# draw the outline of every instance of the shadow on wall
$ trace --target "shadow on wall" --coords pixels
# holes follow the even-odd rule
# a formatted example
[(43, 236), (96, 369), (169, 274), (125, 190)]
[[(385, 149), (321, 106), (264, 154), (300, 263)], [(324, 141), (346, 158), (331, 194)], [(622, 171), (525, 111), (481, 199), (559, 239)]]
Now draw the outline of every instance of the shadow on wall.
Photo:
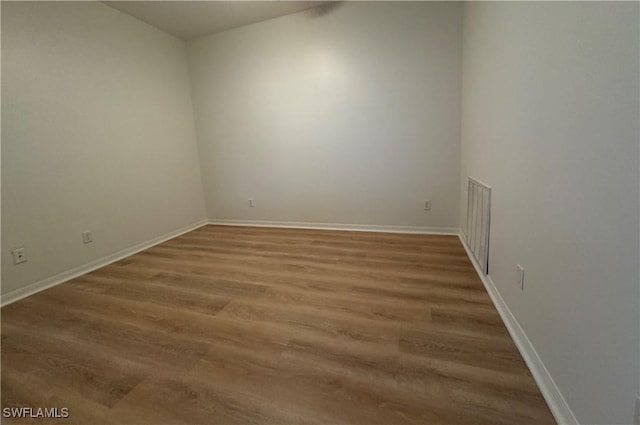
[(308, 19), (312, 19), (319, 18), (329, 14), (336, 10), (342, 6), (344, 2), (340, 1), (334, 2), (327, 2), (326, 4), (306, 10)]

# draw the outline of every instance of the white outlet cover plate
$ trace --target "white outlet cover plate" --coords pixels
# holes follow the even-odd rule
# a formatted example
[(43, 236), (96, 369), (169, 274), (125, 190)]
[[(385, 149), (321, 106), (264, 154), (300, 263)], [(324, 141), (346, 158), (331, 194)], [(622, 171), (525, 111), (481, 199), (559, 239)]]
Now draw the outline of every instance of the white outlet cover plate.
[(26, 262), (27, 260), (25, 248), (21, 247), (23, 248), (18, 248), (12, 251), (13, 259), (14, 264), (18, 264)]

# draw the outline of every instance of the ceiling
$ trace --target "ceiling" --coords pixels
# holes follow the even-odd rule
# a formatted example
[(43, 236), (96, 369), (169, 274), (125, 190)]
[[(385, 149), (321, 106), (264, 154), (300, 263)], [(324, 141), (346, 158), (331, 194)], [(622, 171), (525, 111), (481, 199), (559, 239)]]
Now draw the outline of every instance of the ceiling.
[(103, 1), (108, 5), (180, 38), (186, 40), (277, 17), (294, 13), (325, 4), (330, 3), (326, 1)]

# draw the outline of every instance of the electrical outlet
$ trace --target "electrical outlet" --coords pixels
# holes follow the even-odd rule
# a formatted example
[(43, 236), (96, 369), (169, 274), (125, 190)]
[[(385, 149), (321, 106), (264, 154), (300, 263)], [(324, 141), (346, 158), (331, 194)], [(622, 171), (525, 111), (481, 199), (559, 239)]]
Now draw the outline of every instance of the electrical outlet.
[(90, 231), (86, 231), (82, 233), (82, 239), (84, 244), (87, 244), (93, 242), (92, 232)]
[(427, 200), (429, 199), (425, 200), (424, 201), (424, 210), (431, 210), (431, 200)]
[(525, 275), (524, 276), (525, 271), (523, 267), (519, 264), (517, 264), (517, 268), (516, 279), (519, 285), (521, 290), (524, 291)]
[(13, 259), (13, 263), (17, 265), (18, 264), (23, 263), (27, 261), (26, 252), (24, 247), (19, 248), (15, 249), (12, 251)]
[(254, 206), (254, 204), (253, 199), (248, 199), (248, 203), (249, 207), (253, 208)]

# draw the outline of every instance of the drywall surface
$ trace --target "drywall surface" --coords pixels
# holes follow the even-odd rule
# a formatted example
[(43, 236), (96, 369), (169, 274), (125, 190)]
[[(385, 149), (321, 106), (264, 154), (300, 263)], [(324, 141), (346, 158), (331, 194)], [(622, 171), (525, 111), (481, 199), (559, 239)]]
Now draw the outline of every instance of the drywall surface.
[[(188, 45), (200, 156), (208, 218), (217, 219), (409, 226), (458, 227), (459, 143), (461, 63), (461, 3), (357, 3), (342, 3), (267, 21), (191, 41)], [(432, 211), (423, 210), (424, 199), (432, 199)]]
[[(201, 220), (205, 217), (189, 86), (185, 44), (181, 41), (99, 2), (2, 2), (2, 294), (9, 292)], [(11, 250), (20, 246), (26, 247), (28, 263), (12, 265)], [(87, 230), (93, 231), (93, 243), (83, 245), (81, 233)]]
[[(463, 112), (461, 166), (461, 223), (466, 224), (466, 178), (471, 175), (493, 186), (489, 273), (580, 422), (586, 424), (629, 424), (633, 422), (634, 396), (638, 391), (639, 351), (638, 259), (639, 211), (639, 44), (638, 3), (597, 2), (543, 3), (478, 2), (464, 5), (463, 78)], [(525, 288), (522, 292), (516, 282), (516, 263), (525, 267)]]

